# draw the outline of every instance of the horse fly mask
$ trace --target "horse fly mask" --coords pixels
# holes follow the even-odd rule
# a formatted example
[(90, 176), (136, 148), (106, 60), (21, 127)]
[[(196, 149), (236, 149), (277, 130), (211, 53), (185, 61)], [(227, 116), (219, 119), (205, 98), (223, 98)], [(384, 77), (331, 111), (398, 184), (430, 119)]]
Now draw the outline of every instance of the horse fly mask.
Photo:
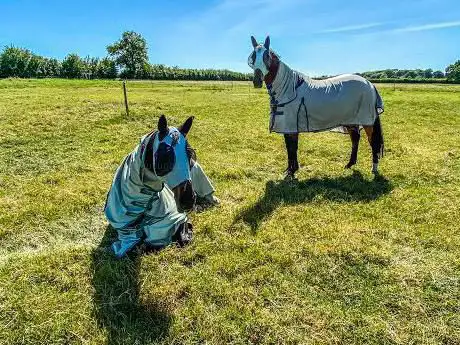
[(171, 127), (167, 136), (156, 133), (149, 143), (147, 150), (145, 164), (146, 168), (151, 170), (164, 182), (172, 189), (182, 184), (186, 184), (180, 199), (178, 206), (182, 207), (187, 210), (192, 208), (195, 202), (195, 195), (190, 183), (191, 178), (190, 171), (190, 163), (192, 159), (196, 159), (195, 153), (184, 136), (180, 132), (177, 128)]

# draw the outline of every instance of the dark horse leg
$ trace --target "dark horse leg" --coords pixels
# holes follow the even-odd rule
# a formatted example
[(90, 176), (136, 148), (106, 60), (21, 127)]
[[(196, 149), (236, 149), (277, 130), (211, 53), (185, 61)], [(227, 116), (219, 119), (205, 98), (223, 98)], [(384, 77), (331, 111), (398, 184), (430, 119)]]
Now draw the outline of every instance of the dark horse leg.
[(288, 157), (288, 166), (286, 170), (285, 171), (285, 177), (288, 178), (294, 178), (295, 173), (299, 168), (298, 159), (297, 161), (298, 141), (298, 133), (294, 134), (284, 134), (285, 143)]
[(369, 143), (372, 149), (372, 159), (373, 163), (372, 167), (372, 171), (374, 174), (378, 174), (378, 168), (379, 158), (383, 157), (384, 147), (384, 141), (382, 129), (379, 117), (377, 117), (373, 126), (364, 126), (365, 131), (368, 138)]
[(356, 164), (357, 160), (358, 148), (359, 147), (360, 135), (359, 127), (357, 126), (350, 126), (352, 127), (347, 127), (351, 140), (352, 144), (352, 148), (349, 162), (348, 163), (345, 167), (347, 169), (351, 168), (352, 166)]

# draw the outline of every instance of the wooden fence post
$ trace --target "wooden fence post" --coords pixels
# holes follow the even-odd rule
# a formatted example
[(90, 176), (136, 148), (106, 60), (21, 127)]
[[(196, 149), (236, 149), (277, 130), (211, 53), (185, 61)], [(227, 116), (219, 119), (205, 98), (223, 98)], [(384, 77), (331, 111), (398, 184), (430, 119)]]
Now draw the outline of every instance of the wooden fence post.
[(126, 112), (127, 117), (129, 117), (129, 109), (127, 95), (126, 87), (126, 83), (127, 82), (123, 81), (123, 85), (124, 99), (125, 106)]

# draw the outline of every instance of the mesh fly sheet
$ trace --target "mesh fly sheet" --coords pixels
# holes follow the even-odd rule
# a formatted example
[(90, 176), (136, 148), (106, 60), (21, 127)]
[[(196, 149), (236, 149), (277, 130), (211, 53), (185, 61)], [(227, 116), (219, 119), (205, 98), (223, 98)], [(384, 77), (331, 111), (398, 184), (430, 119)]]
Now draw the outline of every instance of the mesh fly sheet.
[(173, 193), (160, 177), (150, 170), (145, 168), (144, 163), (146, 151), (145, 149), (154, 134), (143, 136), (140, 143), (125, 159), (116, 171), (107, 199), (104, 211), (109, 222), (118, 234), (118, 240), (111, 246), (118, 257), (123, 256), (142, 240), (155, 247), (161, 247), (171, 243), (172, 237), (183, 223), (187, 222), (187, 217), (185, 213), (178, 212)]
[(267, 86), (270, 97), (271, 112), (270, 117), (270, 131), (281, 133), (315, 132), (331, 130), (347, 133), (345, 126), (372, 126), (377, 118), (384, 110), (383, 101), (372, 83), (357, 75), (346, 74), (323, 80), (314, 80), (298, 72), (291, 69), (285, 64), (280, 61), (277, 75), (272, 84)]

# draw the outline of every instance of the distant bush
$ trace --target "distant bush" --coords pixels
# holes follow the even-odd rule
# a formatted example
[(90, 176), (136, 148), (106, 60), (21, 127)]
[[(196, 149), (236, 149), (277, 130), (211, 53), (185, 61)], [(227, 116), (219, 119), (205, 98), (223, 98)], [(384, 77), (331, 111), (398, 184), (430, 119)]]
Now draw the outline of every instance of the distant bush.
[(168, 67), (163, 65), (153, 64), (155, 65), (149, 64), (145, 67), (144, 79), (167, 80), (211, 80), (234, 81), (238, 80), (241, 81), (245, 81), (252, 80), (252, 75), (245, 73), (241, 73), (228, 70), (204, 69), (184, 69), (177, 67)]
[(383, 79), (413, 80), (429, 80), (433, 78), (440, 79), (446, 77), (442, 71), (435, 71), (434, 73), (432, 69), (424, 69), (426, 70), (419, 69), (411, 70), (389, 69), (385, 70), (380, 70), (367, 72), (357, 73), (360, 75), (368, 79), (378, 80)]
[(374, 82), (379, 83), (460, 83), (460, 60), (446, 68), (446, 73), (439, 71), (434, 71), (431, 69), (402, 70), (396, 69), (391, 69), (367, 72), (359, 73), (358, 74)]
[(417, 78), (413, 79), (409, 78), (379, 78), (375, 79), (371, 78), (368, 78), (368, 80), (374, 83), (423, 83), (434, 84), (439, 83), (443, 84), (444, 83), (448, 83), (448, 82), (445, 77), (440, 79), (432, 78)]
[(446, 69), (446, 73), (447, 79), (449, 82), (456, 83), (460, 83), (460, 60), (459, 60), (454, 63), (455, 64), (449, 65)]

